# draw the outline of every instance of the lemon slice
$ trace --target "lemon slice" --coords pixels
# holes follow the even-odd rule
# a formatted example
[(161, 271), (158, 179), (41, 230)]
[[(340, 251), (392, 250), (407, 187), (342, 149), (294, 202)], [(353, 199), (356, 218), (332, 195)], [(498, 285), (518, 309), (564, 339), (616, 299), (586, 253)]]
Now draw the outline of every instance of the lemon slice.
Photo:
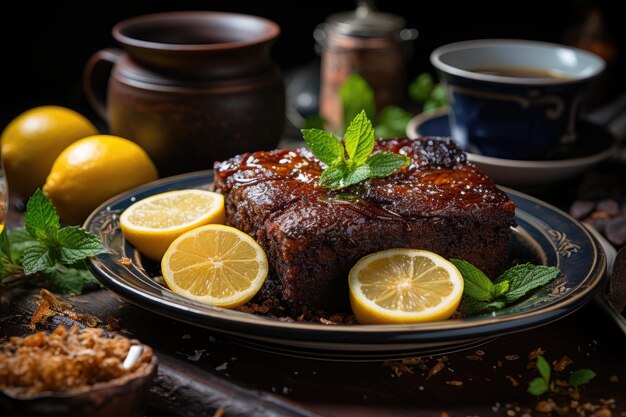
[(229, 308), (237, 307), (246, 303), (259, 291), (268, 274), (268, 264), (265, 252), (259, 244), (248, 235), (232, 227), (220, 225), (208, 225), (194, 229), (183, 234), (174, 241), (165, 254), (161, 263), (163, 278), (170, 289), (175, 293), (207, 304)]
[(186, 189), (161, 193), (141, 200), (128, 207), (120, 217), (120, 227), (126, 239), (138, 250), (144, 255), (155, 260), (160, 260), (172, 242), (185, 232), (207, 224), (224, 223), (225, 219), (224, 199), (221, 194), (205, 190), (191, 189)]
[(453, 264), (437, 254), (425, 250), (407, 249), (391, 249), (368, 255), (358, 261), (349, 274), (349, 286), (351, 307), (358, 321), (363, 324), (413, 323), (443, 320), (449, 318), (456, 310), (462, 297), (464, 284), (462, 276)]

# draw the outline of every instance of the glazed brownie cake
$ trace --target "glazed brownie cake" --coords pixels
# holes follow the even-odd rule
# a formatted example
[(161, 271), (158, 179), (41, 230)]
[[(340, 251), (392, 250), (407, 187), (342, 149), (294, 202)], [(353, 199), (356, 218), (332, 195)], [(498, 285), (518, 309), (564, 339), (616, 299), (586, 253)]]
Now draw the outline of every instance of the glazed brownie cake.
[(293, 308), (334, 309), (347, 306), (347, 278), (350, 268), (364, 255), (391, 248), (418, 248), (432, 251), (448, 258), (461, 258), (477, 266), (491, 277), (506, 267), (511, 226), (515, 225), (514, 203), (476, 166), (468, 162), (465, 154), (450, 138), (431, 138), (378, 140), (374, 151), (388, 151), (407, 155), (413, 160), (409, 166), (386, 178), (372, 179), (339, 191), (328, 190), (319, 186), (318, 181), (323, 166), (308, 149), (246, 153), (216, 164), (214, 189), (225, 195), (227, 223), (251, 235), (266, 250), (273, 278), (284, 301)]

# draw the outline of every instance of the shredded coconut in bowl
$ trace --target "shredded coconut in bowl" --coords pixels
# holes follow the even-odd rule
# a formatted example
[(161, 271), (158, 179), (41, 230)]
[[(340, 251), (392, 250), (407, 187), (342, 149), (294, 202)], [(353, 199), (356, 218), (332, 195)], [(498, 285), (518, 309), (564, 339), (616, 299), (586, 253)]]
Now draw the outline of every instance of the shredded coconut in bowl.
[(151, 348), (141, 344), (136, 340), (131, 340), (118, 335), (109, 337), (104, 335), (102, 329), (89, 328), (79, 329), (76, 325), (69, 329), (61, 325), (51, 333), (40, 332), (24, 337), (11, 337), (9, 341), (0, 346), (0, 389), (10, 395), (17, 397), (32, 397), (43, 392), (79, 392), (87, 390), (97, 384), (104, 383), (120, 378), (128, 379), (136, 375), (143, 374), (153, 361), (153, 352)]

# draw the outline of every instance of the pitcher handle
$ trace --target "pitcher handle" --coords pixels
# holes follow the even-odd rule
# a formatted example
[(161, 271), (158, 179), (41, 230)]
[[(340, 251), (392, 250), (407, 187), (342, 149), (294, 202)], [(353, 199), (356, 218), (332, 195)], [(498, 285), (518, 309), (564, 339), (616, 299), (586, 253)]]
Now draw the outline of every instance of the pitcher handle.
[(105, 48), (93, 54), (87, 62), (83, 76), (83, 85), (87, 100), (99, 116), (107, 123), (106, 97), (109, 79), (113, 67), (122, 55), (123, 51), (117, 48)]

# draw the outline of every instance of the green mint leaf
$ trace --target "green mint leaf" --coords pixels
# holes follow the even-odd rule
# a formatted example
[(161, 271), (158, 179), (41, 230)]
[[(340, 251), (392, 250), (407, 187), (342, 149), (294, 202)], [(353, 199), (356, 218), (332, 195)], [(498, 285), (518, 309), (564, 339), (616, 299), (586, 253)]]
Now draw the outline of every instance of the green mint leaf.
[(377, 118), (377, 124), (375, 130), (375, 135), (378, 137), (387, 138), (404, 137), (406, 134), (406, 127), (413, 116), (400, 107), (396, 106), (388, 106), (383, 108)]
[[(411, 159), (405, 155), (401, 155), (390, 153), (378, 153), (370, 156), (375, 144), (374, 131), (365, 111), (361, 111), (351, 123), (345, 136), (345, 147), (333, 134), (317, 129), (302, 129), (302, 135), (314, 154), (327, 165), (320, 176), (319, 182), (321, 186), (331, 189), (340, 189), (356, 184), (369, 178), (386, 176), (411, 163)], [(48, 238), (47, 234), (41, 238)]]
[(71, 264), (89, 257), (97, 255), (107, 251), (98, 237), (77, 226), (69, 226), (57, 230), (51, 231), (51, 237), (54, 241), (56, 245), (55, 251), (56, 259), (59, 262), (66, 265)]
[(536, 367), (539, 373), (546, 383), (546, 385), (549, 384), (551, 373), (551, 368), (549, 364), (543, 356), (539, 355), (537, 358), (536, 363)]
[(345, 163), (346, 162), (341, 160), (327, 167), (322, 173), (320, 177), (320, 185), (326, 188), (334, 189), (338, 189), (342, 188), (342, 180), (349, 172)]
[(18, 273), (22, 270), (21, 266), (15, 261), (16, 257), (14, 256), (14, 252), (11, 247), (7, 231), (5, 227), (0, 226), (2, 229), (0, 232), (0, 278), (6, 276)]
[(576, 388), (589, 382), (596, 376), (595, 372), (589, 369), (583, 368), (585, 369), (579, 369), (572, 373), (569, 378), (568, 382), (572, 387)]
[(431, 100), (429, 100), (424, 104), (423, 111), (426, 113), (431, 113), (438, 109), (442, 107), (440, 104), (435, 101)]
[(102, 288), (104, 288), (104, 286), (87, 268), (78, 270), (82, 277), (86, 286), (96, 286)]
[(24, 218), (25, 227), (32, 236), (38, 236), (38, 231), (47, 228), (52, 228), (56, 229), (60, 228), (60, 223), (59, 218), (52, 203), (43, 193), (39, 188), (30, 198), (28, 201)]
[(303, 129), (325, 129), (327, 122), (324, 118), (319, 115), (310, 115), (310, 116), (305, 117)]
[[(104, 287), (91, 272), (87, 266), (86, 262), (83, 260), (70, 265), (61, 265), (70, 269), (77, 270), (84, 279), (86, 285), (93, 286), (91, 285), (96, 285), (104, 289)], [(59, 263), (57, 266), (61, 266)]]
[(359, 183), (360, 182), (371, 177), (370, 169), (369, 169), (368, 165), (361, 165), (346, 175), (341, 182), (342, 188)]
[(375, 141), (374, 130), (371, 122), (367, 117), (364, 109), (350, 122), (344, 137), (345, 148), (349, 158), (357, 165), (360, 165), (366, 162), (374, 147)]
[(510, 281), (511, 289), (519, 288), (517, 287), (521, 286), (517, 284), (521, 277), (526, 275), (534, 270), (536, 266), (530, 263), (526, 263), (522, 264), (519, 264), (512, 267), (503, 272), (503, 273), (494, 280), (495, 284), (505, 281)]
[(529, 382), (527, 392), (535, 396), (539, 396), (547, 392), (548, 390), (548, 384), (543, 378), (539, 377), (538, 377)]
[(452, 259), (450, 260), (459, 271), (463, 277), (464, 281), (464, 295), (479, 301), (493, 301), (492, 293), (493, 284), (485, 274), (477, 268), (468, 262), (457, 259)]
[(28, 231), (25, 227), (15, 227), (8, 231), (8, 236), (11, 247), (14, 250), (16, 246), (18, 247), (21, 245), (28, 244), (36, 240)]
[(433, 76), (429, 73), (422, 73), (415, 78), (409, 85), (409, 94), (411, 98), (419, 104), (423, 104), (430, 96), (435, 86), (435, 82)]
[(446, 106), (448, 102), (446, 86), (440, 83), (433, 88), (429, 100), (435, 103), (440, 107)]
[(464, 306), (464, 312), (466, 316), (471, 316), (482, 313), (490, 311), (495, 311), (500, 310), (506, 306), (505, 302), (497, 301), (493, 301), (489, 302), (477, 301), (472, 299), (468, 299), (471, 301), (466, 302)]
[(349, 170), (345, 164), (336, 164), (324, 171), (320, 178), (320, 184), (327, 188), (339, 190), (358, 183), (370, 177), (369, 168), (365, 165), (360, 166), (355, 169)]
[(302, 129), (301, 132), (306, 143), (310, 148), (316, 157), (325, 164), (330, 165), (336, 161), (344, 158), (344, 148), (341, 142), (332, 134), (323, 130), (317, 129)]
[(9, 276), (19, 276), (24, 277), (24, 270), (22, 266), (18, 263), (10, 260), (4, 255), (0, 253), (0, 288), (2, 285), (2, 278)]
[(39, 272), (47, 270), (55, 265), (55, 257), (51, 254), (50, 249), (47, 245), (39, 241), (37, 244), (30, 245), (23, 251), (22, 258), (22, 263), (25, 275), (30, 275)]
[(386, 152), (378, 152), (369, 157), (366, 163), (369, 167), (370, 177), (385, 177), (408, 165), (412, 162), (408, 156)]
[(509, 281), (503, 281), (493, 285), (492, 290), (492, 297), (495, 299), (501, 296), (509, 291), (510, 285)]
[(74, 264), (66, 266), (58, 263), (44, 271), (49, 281), (53, 286), (57, 290), (67, 294), (81, 294), (86, 286), (92, 287), (95, 285), (102, 287), (101, 283), (95, 278), (88, 269), (84, 261), (81, 261)]
[(375, 136), (378, 138), (385, 138), (385, 139), (398, 137), (402, 135), (397, 134), (397, 131), (391, 126), (386, 125), (382, 124), (380, 124), (375, 127)]
[(509, 289), (507, 293), (503, 295), (505, 303), (511, 303), (524, 296), (532, 290), (545, 285), (552, 281), (559, 276), (560, 272), (559, 268), (539, 265), (533, 265), (528, 263), (514, 266), (506, 271), (495, 280), (496, 284), (505, 281), (509, 281)]
[(2, 226), (1, 225), (2, 229), (0, 233), (0, 254), (4, 255), (10, 262), (12, 259), (12, 254), (11, 247), (6, 228)]
[(56, 268), (51, 268), (45, 271), (48, 280), (56, 290), (66, 294), (77, 295), (82, 293), (85, 283), (81, 273), (76, 270), (65, 268), (64, 270), (60, 270)]
[(7, 276), (9, 273), (12, 261), (3, 253), (0, 253), (0, 278)]
[(8, 238), (10, 243), (10, 247), (12, 252), (12, 259), (18, 261), (22, 258), (22, 254), (25, 249), (30, 246), (37, 245), (38, 241), (27, 231), (25, 227), (18, 227), (11, 229), (8, 233)]
[(448, 106), (448, 101), (446, 88), (444, 84), (439, 83), (434, 86), (429, 96), (423, 104), (423, 112), (432, 112), (437, 109)]
[(345, 80), (340, 89), (339, 93), (341, 102), (343, 107), (344, 125), (347, 126), (349, 122), (353, 120), (363, 109), (371, 120), (375, 115), (375, 104), (374, 91), (365, 79), (357, 73), (353, 73)]
[(80, 270), (66, 267), (60, 264), (57, 264), (52, 267), (44, 271), (49, 282), (51, 283), (55, 290), (68, 294), (76, 295), (82, 293), (85, 283), (85, 279), (83, 275), (89, 271)]

